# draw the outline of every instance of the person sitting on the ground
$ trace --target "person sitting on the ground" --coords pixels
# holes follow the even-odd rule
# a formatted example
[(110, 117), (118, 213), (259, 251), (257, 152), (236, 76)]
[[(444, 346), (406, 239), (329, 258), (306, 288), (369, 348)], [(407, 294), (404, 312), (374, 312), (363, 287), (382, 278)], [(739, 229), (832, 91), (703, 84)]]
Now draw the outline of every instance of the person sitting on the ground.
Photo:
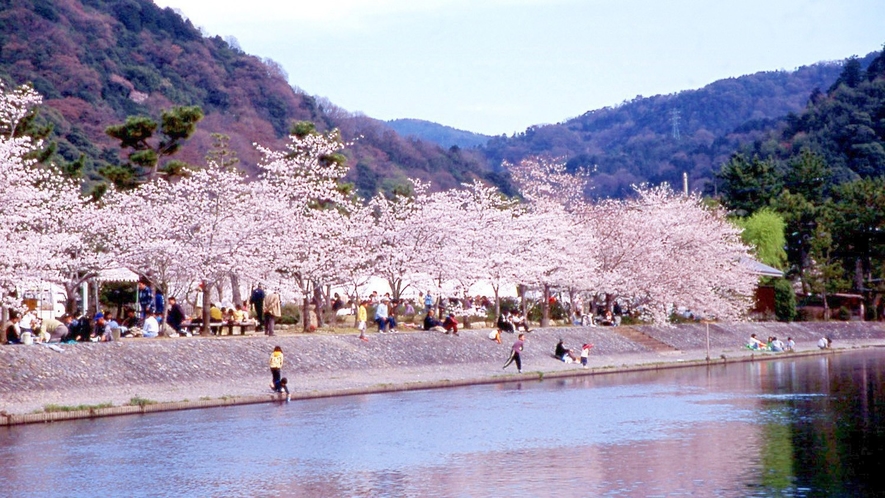
[(767, 349), (767, 345), (757, 338), (755, 333), (751, 335), (747, 347), (750, 349), (759, 350), (763, 350)]
[(86, 315), (82, 315), (72, 319), (68, 325), (68, 333), (66, 337), (62, 339), (62, 342), (84, 342), (89, 341), (92, 334), (92, 324)]
[(600, 321), (602, 325), (613, 326), (615, 325), (615, 322), (613, 314), (611, 310), (606, 310), (604, 316)]
[(795, 341), (791, 338), (793, 337), (788, 337), (785, 347), (785, 350), (791, 352), (795, 350)]
[(817, 346), (821, 349), (827, 349), (831, 347), (832, 340), (827, 336), (825, 336), (819, 340)]
[(442, 327), (442, 323), (433, 316), (433, 311), (431, 310), (427, 312), (427, 313), (423, 321), (423, 329), (426, 331), (445, 331)]
[(498, 344), (501, 344), (500, 333), (501, 331), (498, 329), (494, 329), (489, 333), (488, 338), (494, 341)]
[(174, 331), (180, 335), (185, 335), (187, 334), (182, 332), (182, 325), (186, 318), (185, 314), (174, 296), (168, 298), (169, 309), (167, 315), (167, 323), (172, 327)]
[(513, 324), (514, 330), (518, 330), (521, 326), (525, 332), (531, 332), (528, 326), (527, 321), (521, 314), (517, 314), (515, 310), (512, 310), (510, 316), (510, 322)]
[(69, 334), (69, 330), (68, 328), (72, 320), (72, 315), (65, 314), (58, 320), (51, 318), (44, 320), (41, 326), (41, 330), (38, 339), (41, 342), (62, 342)]
[(151, 311), (148, 311), (144, 322), (142, 334), (144, 338), (154, 338), (159, 336), (159, 322), (157, 321), (155, 312)]
[(575, 362), (577, 358), (571, 351), (570, 349), (565, 348), (564, 344), (562, 339), (560, 339), (555, 348), (554, 357), (564, 362), (569, 363)]
[(395, 334), (396, 321), (389, 313), (390, 298), (384, 297), (379, 305), (377, 305), (375, 313), (375, 321), (378, 326), (378, 332), (382, 334), (388, 331)]
[(105, 316), (106, 322), (105, 328), (106, 334), (110, 334), (108, 338), (104, 338), (101, 340), (114, 341), (114, 331), (117, 330), (122, 336), (123, 330), (119, 323), (118, 323), (114, 317), (110, 316)]
[(446, 332), (446, 334), (452, 333), (457, 336), (458, 335), (458, 323), (455, 318), (453, 314), (449, 313), (442, 325)]
[(35, 330), (35, 322), (37, 318), (33, 310), (28, 310), (25, 314), (21, 316), (18, 326), (20, 333), (29, 333), (33, 335)]
[(96, 314), (94, 318), (95, 324), (93, 328), (93, 333), (91, 339), (94, 342), (109, 342), (113, 340), (110, 328), (105, 314), (101, 312)]
[(130, 308), (126, 308), (124, 313), (124, 317), (123, 321), (122, 326), (126, 331), (139, 325), (138, 318), (134, 309)]
[(9, 320), (3, 325), (3, 337), (0, 337), (0, 344), (21, 344), (19, 328), (20, 316), (14, 312), (10, 312)]
[(514, 333), (515, 329), (514, 325), (509, 321), (505, 313), (502, 313), (499, 317), (496, 324), (498, 330), (503, 332)]
[(782, 352), (785, 350), (785, 346), (783, 342), (776, 337), (773, 337), (771, 342), (770, 345), (771, 350), (775, 352)]
[(98, 342), (102, 340), (103, 335), (105, 331), (106, 321), (105, 316), (107, 315), (102, 311), (98, 311), (93, 317), (93, 322), (89, 339), (92, 342)]

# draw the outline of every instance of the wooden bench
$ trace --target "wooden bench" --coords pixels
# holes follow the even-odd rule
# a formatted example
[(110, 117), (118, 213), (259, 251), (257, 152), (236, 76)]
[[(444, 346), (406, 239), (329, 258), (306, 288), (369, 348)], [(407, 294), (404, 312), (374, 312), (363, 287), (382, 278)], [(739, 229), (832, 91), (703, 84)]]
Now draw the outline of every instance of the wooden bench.
[[(226, 325), (222, 322), (218, 322), (212, 321), (209, 324), (209, 329), (211, 334), (215, 335), (219, 335), (221, 329)], [(184, 328), (188, 331), (194, 334), (198, 334), (201, 332), (203, 323), (192, 323), (187, 324)]]
[(222, 325), (219, 335), (223, 335), (224, 328), (228, 328), (228, 335), (234, 335), (234, 328), (237, 327), (240, 331), (240, 335), (246, 335), (246, 334), (250, 328), (255, 330), (258, 322), (235, 322), (229, 323)]

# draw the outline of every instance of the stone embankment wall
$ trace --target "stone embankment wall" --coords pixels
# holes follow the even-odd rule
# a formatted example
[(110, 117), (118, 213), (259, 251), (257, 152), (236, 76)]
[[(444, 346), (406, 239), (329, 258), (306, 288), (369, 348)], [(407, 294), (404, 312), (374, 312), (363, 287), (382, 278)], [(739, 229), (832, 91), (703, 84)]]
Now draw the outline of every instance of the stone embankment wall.
[[(285, 356), (284, 374), (295, 380), (295, 392), (364, 389), (386, 390), (391, 384), (417, 386), (444, 381), (466, 382), (498, 379), (515, 335), (502, 334), (502, 345), (488, 339), (488, 330), (464, 330), (459, 337), (423, 331), (407, 331), (385, 335), (369, 334), (370, 342), (362, 342), (353, 334), (287, 334), (274, 337), (256, 336), (132, 339), (111, 343), (89, 343), (61, 345), (62, 353), (45, 346), (0, 346), (0, 414), (35, 410), (48, 404), (96, 404), (108, 401), (118, 406), (136, 395), (169, 402), (187, 400), (206, 402), (208, 398), (224, 398), (220, 404), (234, 404), (236, 397), (261, 394), (261, 400), (268, 399), (268, 358), (274, 346), (282, 346)], [(701, 356), (680, 353), (706, 349), (706, 324), (691, 324), (672, 327), (622, 327), (633, 334), (622, 334), (610, 327), (564, 327), (533, 330), (528, 336), (523, 358), (528, 370), (541, 374), (574, 372), (574, 366), (566, 366), (550, 357), (557, 340), (563, 339), (567, 347), (578, 349), (585, 342), (594, 343), (592, 367), (610, 369), (624, 366), (696, 360)], [(764, 340), (771, 334), (785, 340), (789, 335), (808, 351), (824, 334), (833, 338), (835, 347), (885, 339), (885, 326), (878, 323), (848, 322), (710, 324), (711, 357), (746, 353), (743, 346), (752, 332)], [(677, 356), (659, 355), (660, 350), (649, 346), (649, 337), (670, 347)], [(629, 338), (638, 332), (646, 336), (640, 341)]]

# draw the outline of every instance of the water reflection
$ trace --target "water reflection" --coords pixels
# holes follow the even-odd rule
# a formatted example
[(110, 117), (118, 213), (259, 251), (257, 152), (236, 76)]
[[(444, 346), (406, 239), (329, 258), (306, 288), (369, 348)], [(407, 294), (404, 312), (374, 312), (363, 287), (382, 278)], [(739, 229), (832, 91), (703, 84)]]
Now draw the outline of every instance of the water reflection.
[(288, 496), (547, 496), (669, 496), (673, 495), (758, 496), (875, 495), (875, 468), (882, 459), (883, 352), (879, 350), (794, 360), (737, 364), (485, 386), (194, 411), (0, 429), (0, 489), (12, 496), (114, 496)]

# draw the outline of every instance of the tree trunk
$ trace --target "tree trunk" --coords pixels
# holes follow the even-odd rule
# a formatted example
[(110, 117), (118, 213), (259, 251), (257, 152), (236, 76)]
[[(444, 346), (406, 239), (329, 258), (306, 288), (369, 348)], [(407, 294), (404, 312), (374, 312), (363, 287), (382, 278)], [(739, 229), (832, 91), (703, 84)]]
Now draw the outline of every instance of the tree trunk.
[(526, 285), (520, 284), (517, 288), (518, 293), (520, 298), (520, 315), (527, 320), (527, 306), (525, 294), (526, 292)]
[(355, 312), (354, 313), (354, 328), (358, 327), (359, 322), (358, 317), (359, 308), (361, 301), (356, 285), (354, 285), (354, 295), (353, 297), (355, 305), (353, 308)]
[(826, 291), (823, 291), (822, 294), (824, 313), (824, 321), (829, 321), (830, 315)]
[(469, 296), (465, 290), (465, 297), (462, 302), (462, 308), (464, 309), (465, 313), (463, 317), (463, 329), (471, 329), (470, 320), (470, 316), (468, 313), (468, 306), (470, 302)]
[(438, 279), (438, 284), (436, 301), (437, 305), (437, 318), (442, 320), (444, 310), (443, 306), (442, 285), (442, 279), (441, 274)]
[(211, 290), (209, 284), (204, 280), (201, 287), (203, 296), (202, 309), (202, 317), (203, 321), (200, 334), (203, 336), (210, 336), (210, 318)]
[(550, 305), (549, 307), (550, 290), (549, 285), (545, 284), (543, 286), (543, 293), (542, 314), (540, 326), (541, 328), (550, 327)]
[(324, 305), (325, 312), (330, 324), (333, 325), (337, 324), (337, 318), (333, 309), (332, 308), (332, 286), (327, 284), (325, 287), (325, 300), (324, 298), (325, 307)]
[(574, 325), (575, 322), (575, 318), (581, 318), (576, 316), (576, 311), (574, 303), (575, 299), (574, 300), (575, 295), (574, 288), (570, 287), (568, 288), (569, 306), (569, 315), (568, 313), (569, 321), (569, 325)]
[(323, 306), (323, 296), (321, 286), (315, 283), (313, 292), (314, 296), (315, 311), (317, 319), (317, 328), (324, 327)]
[(494, 326), (497, 326), (497, 323), (500, 318), (501, 314), (501, 306), (499, 294), (499, 286), (492, 286), (494, 294), (495, 300), (495, 322), (496, 322)]
[[(67, 314), (72, 315), (76, 312), (76, 303), (79, 290), (79, 284), (73, 284), (67, 281), (64, 285), (66, 293), (65, 309)], [(50, 286), (50, 298), (53, 306), (55, 305), (54, 300), (53, 293)]]
[(301, 319), (303, 332), (310, 332), (309, 327), (310, 321), (309, 317), (310, 309), (310, 298), (308, 292), (304, 292), (302, 307)]
[(232, 295), (233, 305), (236, 310), (243, 302), (242, 296), (240, 291), (240, 287), (239, 278), (237, 274), (231, 272), (230, 277), (232, 291)]
[(864, 288), (864, 266), (862, 258), (857, 258), (855, 264), (855, 288), (859, 291)]
[(219, 279), (219, 280), (215, 285), (216, 291), (218, 298), (218, 302), (220, 308), (222, 301), (223, 303), (223, 296), (224, 284), (223, 280)]

